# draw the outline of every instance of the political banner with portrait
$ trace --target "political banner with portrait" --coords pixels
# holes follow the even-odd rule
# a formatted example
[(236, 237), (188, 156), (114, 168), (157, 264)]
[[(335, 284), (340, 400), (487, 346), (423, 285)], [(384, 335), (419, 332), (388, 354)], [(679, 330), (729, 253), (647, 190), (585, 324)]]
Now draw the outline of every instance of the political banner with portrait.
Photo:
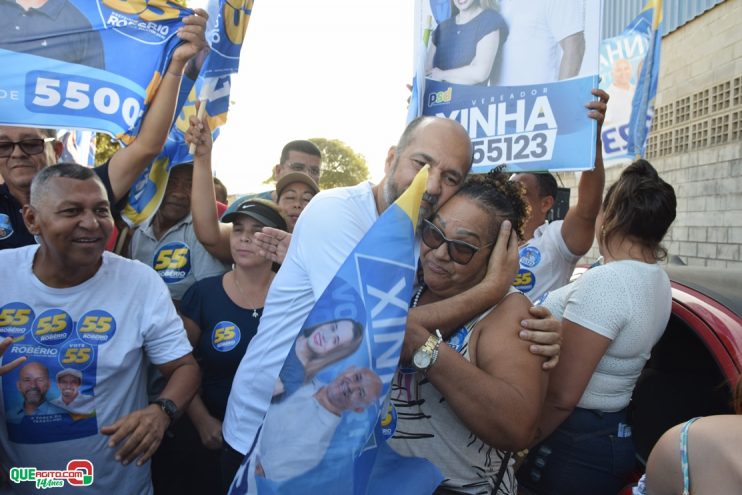
[[(420, 172), (406, 192), (382, 214), (350, 254), (313, 307), (292, 347), (280, 372), (271, 403), (256, 441), (240, 467), (230, 490), (231, 495), (251, 493), (299, 493), (314, 494), (337, 493), (368, 493), (368, 484), (378, 460), (384, 461), (395, 455), (399, 462), (393, 465), (403, 469), (405, 459), (386, 448), (382, 424), (388, 410), (388, 398), (399, 359), (417, 267), (415, 229), (418, 222), (419, 206), (427, 181), (427, 167)], [(423, 459), (411, 459), (416, 470), (398, 470), (399, 477), (411, 480), (424, 492), (430, 492), (443, 480), (436, 468)]]
[(3, 76), (0, 82), (0, 124), (53, 128), (84, 128), (107, 132), (123, 142), (130, 142), (138, 132), (142, 117), (157, 88), (174, 50), (179, 42), (176, 32), (183, 24), (181, 19), (192, 12), (170, 0), (42, 0), (26, 11), (21, 4), (32, 3), (0, 0), (0, 64), (3, 68)]
[(127, 205), (123, 211), (124, 218), (132, 224), (140, 224), (152, 216), (159, 206), (163, 196), (170, 170), (173, 166), (194, 161), (184, 137), (189, 125), (189, 118), (197, 113), (196, 102), (200, 101), (215, 138), (218, 134), (218, 127), (226, 123), (228, 110), (232, 75), (238, 72), (240, 52), (252, 10), (253, 0), (210, 0), (204, 6), (209, 15), (205, 35), (211, 49), (196, 56), (188, 65), (181, 88), (181, 95), (177, 106), (180, 110), (166, 141), (163, 151), (141, 175), (130, 191)]
[(601, 44), (600, 69), (601, 77), (601, 87), (611, 96), (602, 129), (603, 157), (606, 166), (624, 164), (644, 155), (644, 148), (654, 112), (654, 101), (658, 85), (662, 20), (662, 0), (649, 0), (642, 11), (625, 29), (619, 36), (604, 40)]
[(584, 170), (593, 168), (597, 127), (594, 120), (586, 118), (585, 104), (592, 99), (591, 90), (598, 87), (598, 55), (602, 2), (581, 0), (502, 0), (495, 2), (488, 0), (416, 0), (415, 75), (409, 116), (434, 115), (458, 120), (469, 133), (474, 147), (473, 172), (485, 172), (503, 163), (509, 171), (568, 170)]

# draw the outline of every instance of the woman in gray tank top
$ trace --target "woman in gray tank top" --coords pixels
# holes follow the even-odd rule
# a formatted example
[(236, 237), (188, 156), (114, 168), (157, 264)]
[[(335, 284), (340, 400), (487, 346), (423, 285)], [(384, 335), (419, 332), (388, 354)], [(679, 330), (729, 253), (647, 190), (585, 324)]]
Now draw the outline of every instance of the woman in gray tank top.
[[(534, 437), (547, 382), (542, 366), (543, 359), (530, 353), (528, 344), (519, 338), (520, 322), (529, 317), (530, 300), (516, 290), (511, 290), (497, 305), (468, 323), (444, 342), (436, 341), (425, 328), (411, 329), (416, 344), (421, 346), (413, 359), (416, 367), (400, 370), (392, 383), (392, 405), (397, 422), (388, 444), (400, 454), (426, 458), (438, 467), (445, 478), (436, 493), (484, 493), (515, 494), (517, 489), (509, 452), (525, 448)], [(487, 266), (501, 222), (510, 221), (513, 227), (512, 242), (516, 242), (528, 213), (519, 183), (508, 181), (504, 173), (494, 171), (485, 176), (471, 176), (461, 190), (423, 225), (422, 236), (421, 263), (425, 282), (415, 294), (412, 305), (423, 305), (454, 296), (478, 284), (488, 269), (497, 270), (499, 266)], [(427, 341), (430, 358), (425, 359)]]

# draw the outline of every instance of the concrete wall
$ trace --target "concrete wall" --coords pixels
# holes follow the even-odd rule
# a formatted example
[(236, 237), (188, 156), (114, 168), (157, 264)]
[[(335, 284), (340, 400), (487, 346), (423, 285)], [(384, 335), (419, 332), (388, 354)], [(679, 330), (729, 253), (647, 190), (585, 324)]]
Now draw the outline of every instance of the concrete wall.
[[(678, 203), (678, 215), (664, 242), (670, 255), (676, 255), (688, 265), (742, 268), (740, 258), (742, 246), (742, 24), (742, 0), (727, 0), (663, 38), (661, 58), (660, 85), (656, 101), (656, 113), (647, 147), (647, 158), (658, 170), (661, 176), (675, 187)], [(559, 174), (564, 187), (571, 187), (571, 204), (576, 201), (578, 174)], [(606, 187), (619, 177), (622, 166), (606, 170)], [(594, 245), (583, 261), (592, 262), (598, 255)]]

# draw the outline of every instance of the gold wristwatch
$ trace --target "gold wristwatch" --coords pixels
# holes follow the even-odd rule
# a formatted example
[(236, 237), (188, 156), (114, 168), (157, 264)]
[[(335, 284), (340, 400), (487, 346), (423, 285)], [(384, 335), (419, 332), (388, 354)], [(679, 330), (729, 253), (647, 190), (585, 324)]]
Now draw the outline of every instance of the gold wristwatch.
[(440, 332), (437, 328), (435, 335), (430, 335), (424, 344), (413, 353), (412, 363), (415, 369), (419, 371), (426, 372), (434, 364), (437, 359), (440, 345), (443, 339)]

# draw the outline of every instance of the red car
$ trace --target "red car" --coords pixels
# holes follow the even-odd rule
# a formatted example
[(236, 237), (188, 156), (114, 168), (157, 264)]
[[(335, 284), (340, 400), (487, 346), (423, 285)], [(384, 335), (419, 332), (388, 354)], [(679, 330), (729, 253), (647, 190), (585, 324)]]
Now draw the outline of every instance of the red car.
[[(633, 435), (639, 461), (644, 464), (654, 444), (667, 429), (693, 417), (733, 413), (731, 405), (733, 389), (742, 370), (742, 271), (668, 265), (667, 270), (672, 282), (672, 313), (665, 333), (654, 349), (637, 383), (630, 406)], [(620, 493), (631, 493), (629, 488)]]

